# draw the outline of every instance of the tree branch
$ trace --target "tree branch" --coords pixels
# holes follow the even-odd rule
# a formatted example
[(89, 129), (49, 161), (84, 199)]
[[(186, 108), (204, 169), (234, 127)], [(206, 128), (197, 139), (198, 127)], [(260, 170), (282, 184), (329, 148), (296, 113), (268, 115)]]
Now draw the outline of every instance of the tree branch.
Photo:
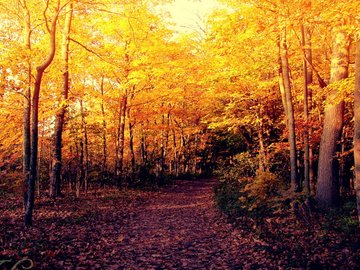
[(106, 59), (101, 55), (93, 50), (89, 48), (85, 45), (80, 42), (69, 37), (69, 40), (75, 43), (84, 49), (97, 57), (103, 61), (109, 64), (118, 68), (120, 68), (119, 66), (111, 62)]

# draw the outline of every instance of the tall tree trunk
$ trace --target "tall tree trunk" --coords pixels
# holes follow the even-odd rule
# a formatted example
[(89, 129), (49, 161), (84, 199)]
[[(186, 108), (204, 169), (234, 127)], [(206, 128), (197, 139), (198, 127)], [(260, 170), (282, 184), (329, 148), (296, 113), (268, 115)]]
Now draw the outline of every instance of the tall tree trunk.
[[(311, 194), (314, 194), (315, 190), (316, 190), (315, 183), (314, 161), (313, 147), (310, 139), (309, 141), (309, 174), (310, 188)], [(312, 92), (311, 89), (308, 93), (309, 97), (309, 103), (308, 101), (309, 111), (312, 111), (313, 106), (312, 103), (313, 101), (312, 96)], [(313, 131), (311, 126), (309, 126), (309, 140), (310, 138), (311, 140)], [(311, 116), (310, 114), (310, 118), (311, 120)]]
[(183, 166), (182, 167), (182, 172), (184, 175), (186, 171), (185, 156), (185, 138), (183, 129), (181, 126), (180, 142), (180, 146), (178, 158), (179, 167)]
[[(32, 66), (29, 57), (27, 59), (27, 85), (25, 89), (24, 97), (23, 122), (23, 172), (25, 177), (24, 182), (24, 188), (23, 197), (24, 209), (26, 209), (27, 197), (28, 184), (29, 180), (30, 169), (31, 147), (31, 127), (30, 123), (31, 117), (31, 95), (32, 73)], [(24, 47), (29, 53), (31, 49), (31, 29), (30, 14), (25, 0), (21, 0), (20, 3), (23, 13), (23, 29)]]
[(143, 167), (147, 166), (147, 153), (146, 136), (144, 132), (143, 127), (142, 125), (141, 132), (141, 137), (140, 146), (141, 158), (141, 162)]
[[(310, 158), (309, 135), (309, 126), (308, 128), (309, 118), (308, 91), (309, 77), (308, 73), (309, 71), (307, 65), (307, 61), (304, 57), (303, 64), (303, 85), (304, 107), (304, 120), (305, 124), (303, 137), (304, 135), (304, 182), (306, 193), (309, 195), (311, 191), (310, 186)], [(307, 43), (306, 41), (307, 37), (305, 33), (306, 31), (305, 27), (303, 24), (301, 27), (302, 40), (302, 44), (304, 52), (306, 59), (309, 55), (305, 52)]]
[(264, 144), (264, 141), (262, 128), (262, 124), (260, 124), (260, 126), (258, 129), (259, 147), (259, 169), (261, 172), (265, 172), (267, 168), (266, 167), (266, 156)]
[(84, 144), (84, 150), (83, 150), (85, 162), (83, 184), (84, 182), (84, 192), (87, 193), (88, 187), (88, 178), (89, 160), (88, 141), (87, 125), (85, 116), (85, 112), (83, 107), (83, 103), (81, 99), (80, 101), (81, 115), (81, 124), (83, 132)]
[(197, 160), (198, 150), (199, 139), (199, 135), (197, 132), (194, 136), (194, 147), (193, 164), (193, 175), (197, 175), (198, 159)]
[(84, 177), (84, 147), (82, 138), (80, 138), (79, 145), (79, 147), (76, 141), (76, 146), (78, 161), (77, 171), (76, 180), (76, 196), (77, 198), (80, 197), (81, 184), (83, 183)]
[[(39, 152), (38, 159), (38, 167), (41, 168), (41, 160), (47, 158), (43, 158), (44, 154), (44, 140), (43, 138), (40, 142)], [(40, 187), (41, 177), (39, 173), (38, 172), (37, 179), (37, 184), (36, 182), (37, 188), (37, 195), (40, 196)], [(45, 125), (42, 125), (41, 137), (44, 138), (45, 130)]]
[(56, 28), (58, 16), (60, 9), (59, 7), (60, 1), (58, 1), (58, 9), (52, 21), (51, 26), (47, 25), (49, 36), (50, 34), (49, 51), (47, 58), (43, 63), (36, 67), (36, 71), (37, 71), (35, 80), (33, 97), (32, 102), (31, 137), (31, 148), (30, 169), (30, 173), (28, 182), (27, 199), (25, 210), (24, 220), (25, 226), (31, 226), (35, 195), (35, 183), (37, 176), (37, 165), (38, 143), (38, 120), (39, 98), (41, 86), (42, 79), (45, 71), (49, 66), (52, 62), (54, 58), (56, 50)]
[(133, 130), (134, 124), (131, 119), (130, 110), (129, 108), (127, 113), (128, 117), (129, 137), (129, 147), (131, 159), (131, 180), (133, 183), (135, 179), (136, 165), (135, 155), (134, 148), (134, 137)]
[(102, 75), (100, 88), (102, 100), (101, 101), (102, 122), (103, 126), (102, 138), (103, 148), (103, 164), (102, 169), (104, 172), (107, 171), (107, 149), (106, 130), (106, 120), (105, 116), (104, 99), (104, 75), (103, 77)]
[(263, 109), (261, 105), (260, 106), (258, 112), (257, 118), (259, 125), (258, 124), (258, 129), (259, 149), (259, 158), (258, 156), (259, 162), (259, 169), (261, 172), (265, 172), (268, 168), (267, 159), (266, 155), (267, 156), (265, 148), (263, 132), (263, 123), (262, 119), (263, 115)]
[(123, 167), (124, 151), (125, 131), (126, 114), (127, 108), (127, 94), (124, 94), (122, 98), (120, 114), (119, 135), (119, 155), (117, 172), (116, 179), (116, 183), (118, 188), (121, 188), (122, 181), (123, 175)]
[(170, 116), (170, 120), (172, 128), (171, 127), (172, 135), (172, 139), (173, 151), (172, 162), (171, 160), (172, 166), (172, 170), (169, 172), (171, 173), (175, 176), (178, 177), (179, 170), (178, 169), (178, 158), (177, 141), (176, 132), (174, 124), (174, 122), (176, 123), (173, 116)]
[[(165, 139), (165, 146), (164, 161), (164, 165), (166, 165), (166, 160), (168, 155), (169, 149), (169, 139), (170, 121), (170, 113), (169, 111), (166, 115), (166, 122)], [(168, 159), (168, 164), (169, 164), (168, 168), (168, 172), (171, 174), (170, 166), (171, 160)]]
[(355, 117), (354, 124), (355, 131), (354, 132), (354, 148), (355, 170), (355, 181), (354, 183), (357, 203), (358, 219), (360, 223), (360, 37), (356, 43), (355, 75), (355, 86), (354, 117)]
[(114, 170), (114, 175), (113, 179), (115, 184), (117, 183), (118, 170), (119, 158), (119, 148), (120, 142), (119, 144), (120, 138), (120, 123), (121, 119), (120, 118), (122, 106), (121, 102), (122, 102), (121, 98), (119, 98), (119, 114), (118, 116), (115, 112), (115, 117), (114, 122), (118, 121), (117, 131), (115, 128), (115, 135), (114, 133), (115, 143), (115, 151)]
[[(312, 49), (311, 32), (310, 27), (306, 26), (305, 29), (305, 60), (307, 64), (307, 70), (306, 74), (307, 76), (306, 80), (308, 86), (312, 84), (313, 82), (312, 56)], [(309, 178), (310, 192), (311, 190), (311, 186), (314, 186), (314, 178), (313, 157), (313, 150), (312, 145), (310, 142), (310, 140), (312, 136), (312, 128), (309, 124), (308, 126), (309, 150)], [(309, 87), (307, 90), (308, 98), (307, 96), (308, 114), (312, 109), (312, 91)], [(308, 123), (311, 119), (311, 115), (308, 115)]]
[(165, 132), (164, 128), (165, 124), (165, 114), (162, 114), (162, 118), (161, 122), (162, 128), (161, 126), (160, 144), (160, 158), (159, 163), (160, 161), (159, 168), (160, 173), (158, 174), (163, 175), (165, 167), (165, 158), (166, 154), (165, 141)]
[(71, 26), (72, 16), (72, 2), (66, 7), (66, 14), (62, 40), (62, 50), (63, 72), (63, 88), (60, 101), (60, 107), (56, 115), (55, 125), (53, 153), (53, 164), (50, 179), (50, 197), (54, 198), (61, 195), (61, 179), (62, 157), (62, 137), (65, 115), (67, 108), (68, 104), (69, 80), (69, 38)]
[(347, 175), (345, 167), (346, 167), (346, 155), (347, 157), (346, 149), (347, 133), (347, 129), (343, 127), (342, 131), (340, 143), (339, 162), (339, 180), (340, 192), (340, 196), (344, 194), (344, 195), (348, 193), (350, 189), (350, 182), (348, 177), (346, 177)]
[[(327, 99), (327, 105), (325, 109), (325, 113), (323, 131), (321, 138), (320, 147), (318, 171), (317, 187), (316, 200), (318, 201), (319, 205), (325, 208), (336, 206), (338, 205), (340, 197), (339, 190), (338, 167), (336, 156), (338, 141), (341, 137), (341, 132), (343, 124), (344, 102), (343, 100), (340, 101), (336, 100), (336, 91), (333, 91)], [(349, 55), (349, 38), (345, 32), (340, 30), (335, 29), (332, 52), (331, 67), (331, 74), (330, 83), (332, 83), (344, 79), (348, 77)]]
[(294, 192), (298, 192), (300, 189), (299, 181), (297, 173), (297, 163), (296, 146), (295, 123), (293, 106), (291, 88), (290, 78), (289, 74), (288, 53), (287, 49), (286, 32), (284, 29), (281, 34), (280, 41), (280, 49), (281, 67), (281, 71), (283, 79), (284, 88), (286, 104), (285, 113), (287, 113), (288, 138), (290, 147), (290, 157), (291, 179), (291, 187)]
[(178, 155), (177, 146), (176, 135), (175, 128), (172, 129), (173, 136), (174, 158), (173, 156), (174, 170), (175, 176), (178, 177), (179, 175), (179, 164)]

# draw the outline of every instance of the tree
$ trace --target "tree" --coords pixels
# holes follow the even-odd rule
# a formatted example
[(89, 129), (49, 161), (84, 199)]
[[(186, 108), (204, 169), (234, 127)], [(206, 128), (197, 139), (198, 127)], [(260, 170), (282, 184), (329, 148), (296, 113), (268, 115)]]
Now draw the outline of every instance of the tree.
[[(337, 90), (335, 86), (327, 99), (325, 111), (325, 115), (320, 145), (317, 187), (316, 199), (322, 207), (332, 207), (339, 204), (339, 191), (338, 166), (336, 156), (338, 142), (340, 139), (343, 125), (344, 103), (342, 99), (337, 98)], [(349, 37), (345, 30), (338, 27), (333, 30), (333, 42), (331, 62), (331, 69), (330, 84), (333, 84), (348, 77), (349, 55)]]
[(71, 26), (73, 7), (72, 3), (68, 3), (66, 10), (66, 15), (64, 24), (62, 46), (62, 50), (63, 80), (63, 87), (61, 95), (60, 104), (60, 108), (56, 114), (55, 127), (54, 137), (53, 152), (53, 159), (52, 170), (50, 178), (50, 196), (54, 198), (61, 195), (60, 185), (62, 162), (62, 137), (64, 122), (65, 115), (68, 101), (69, 83), (69, 38)]
[(301, 41), (304, 53), (303, 66), (303, 81), (304, 103), (304, 120), (305, 124), (304, 133), (304, 181), (306, 193), (310, 194), (311, 189), (312, 175), (311, 170), (312, 172), (311, 151), (312, 151), (310, 147), (309, 138), (311, 131), (309, 124), (309, 86), (312, 82), (312, 71), (308, 67), (308, 61), (310, 65), (312, 61), (311, 42), (311, 36), (309, 28), (303, 24), (301, 26)]
[[(27, 61), (27, 84), (25, 88), (24, 97), (23, 122), (23, 172), (25, 176), (24, 183), (24, 192), (23, 197), (24, 203), (24, 207), (26, 206), (28, 185), (30, 169), (31, 147), (31, 139), (30, 132), (31, 128), (30, 124), (31, 114), (31, 96), (32, 74), (32, 69), (31, 60), (28, 55)], [(26, 0), (19, 0), (23, 13), (23, 38), (24, 48), (27, 52), (29, 54), (31, 50), (31, 21), (30, 12)]]
[(354, 104), (354, 148), (355, 170), (355, 188), (357, 204), (358, 219), (360, 223), (360, 36), (356, 43), (356, 54), (355, 65), (356, 63), (355, 72), (356, 76), (355, 81)]
[(292, 96), (291, 90), (290, 75), (289, 67), (288, 58), (286, 35), (286, 31), (287, 30), (283, 29), (280, 35), (280, 46), (279, 44), (280, 51), (280, 55), (281, 69), (280, 73), (282, 77), (282, 82), (284, 90), (285, 102), (285, 113), (287, 120), (288, 134), (288, 139), (290, 147), (290, 159), (291, 177), (290, 181), (291, 183), (291, 187), (294, 192), (298, 192), (300, 190), (300, 186), (298, 177), (297, 172), (297, 165), (296, 142), (295, 123)]
[(26, 203), (24, 220), (26, 225), (28, 226), (32, 225), (32, 217), (34, 204), (35, 182), (37, 177), (38, 145), (38, 124), (39, 102), (39, 97), (41, 88), (41, 84), (42, 80), (45, 70), (49, 67), (53, 60), (55, 56), (56, 48), (56, 30), (59, 13), (60, 13), (62, 8), (60, 4), (60, 0), (58, 0), (55, 9), (55, 13), (52, 18), (50, 22), (48, 21), (47, 12), (49, 8), (49, 0), (47, 0), (44, 12), (44, 18), (47, 31), (49, 35), (49, 52), (45, 60), (36, 67), (36, 73), (32, 103), (31, 135), (31, 144), (30, 173), (28, 181), (27, 194), (27, 199)]

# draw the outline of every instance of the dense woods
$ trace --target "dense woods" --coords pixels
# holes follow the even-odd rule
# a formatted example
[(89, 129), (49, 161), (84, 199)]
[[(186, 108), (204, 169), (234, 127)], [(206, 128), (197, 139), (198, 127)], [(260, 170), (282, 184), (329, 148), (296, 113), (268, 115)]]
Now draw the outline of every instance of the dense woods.
[(257, 228), (268, 218), (282, 211), (282, 217), (293, 214), (301, 224), (310, 224), (310, 212), (318, 213), (313, 218), (321, 222), (335, 211), (340, 214), (333, 224), (342, 224), (348, 229), (347, 233), (357, 239), (360, 216), (360, 7), (359, 1), (330, 0), (296, 0), (244, 1), (222, 0), (208, 17), (205, 26), (185, 33), (177, 32), (169, 25), (168, 14), (161, 7), (168, 1), (154, 0), (89, 1), (75, 0), (0, 0), (0, 194), (3, 205), (15, 197), (24, 206), (19, 217), (27, 228), (37, 222), (37, 200), (61, 201), (65, 198), (85, 198), (102, 191), (114, 193), (130, 189), (156, 188), (172, 183), (176, 179), (217, 178), (219, 183), (215, 189), (215, 197), (219, 207), (236, 223), (242, 215), (251, 218)]

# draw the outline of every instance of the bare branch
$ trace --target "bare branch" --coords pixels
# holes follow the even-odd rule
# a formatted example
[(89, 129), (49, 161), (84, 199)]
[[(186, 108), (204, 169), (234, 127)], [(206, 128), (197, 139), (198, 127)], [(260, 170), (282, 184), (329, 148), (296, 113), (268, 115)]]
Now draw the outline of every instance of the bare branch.
[(71, 38), (69, 38), (69, 40), (75, 43), (84, 49), (97, 57), (103, 61), (109, 64), (118, 68), (120, 68), (119, 66), (111, 62), (106, 59), (101, 55), (93, 50), (89, 48), (85, 45), (78, 41)]

